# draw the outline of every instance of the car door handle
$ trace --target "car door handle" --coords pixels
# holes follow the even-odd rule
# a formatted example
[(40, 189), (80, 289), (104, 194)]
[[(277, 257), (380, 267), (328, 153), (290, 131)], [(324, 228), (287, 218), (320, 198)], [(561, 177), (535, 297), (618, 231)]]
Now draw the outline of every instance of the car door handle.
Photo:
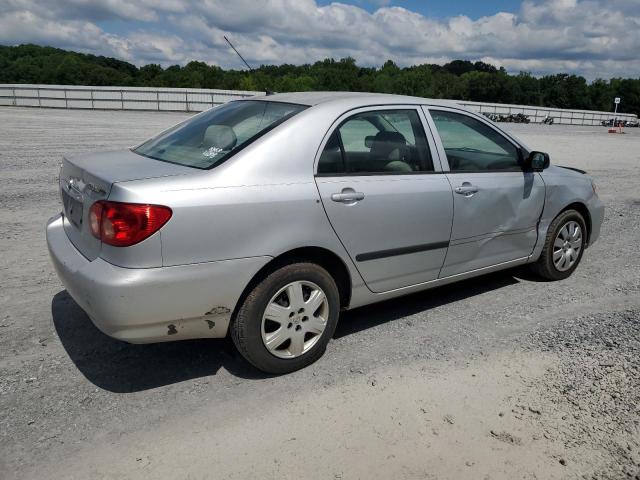
[(331, 195), (331, 200), (335, 202), (346, 203), (354, 203), (363, 200), (365, 196), (362, 192), (349, 191), (345, 189), (340, 193), (335, 193)]
[(473, 185), (468, 182), (464, 182), (461, 186), (459, 186), (454, 189), (455, 193), (460, 194), (467, 196), (471, 196), (474, 194), (478, 192), (478, 187), (477, 187)]

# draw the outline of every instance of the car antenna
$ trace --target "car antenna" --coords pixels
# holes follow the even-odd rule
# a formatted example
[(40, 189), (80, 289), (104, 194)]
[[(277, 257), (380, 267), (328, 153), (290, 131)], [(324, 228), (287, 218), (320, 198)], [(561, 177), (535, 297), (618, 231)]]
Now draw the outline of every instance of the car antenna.
[[(247, 62), (242, 56), (229, 39), (225, 36), (223, 36), (226, 41), (234, 51), (239, 57), (249, 70), (252, 73), (254, 73), (254, 70)], [(266, 90), (266, 95), (273, 95), (274, 93), (275, 92), (269, 91), (271, 90)]]

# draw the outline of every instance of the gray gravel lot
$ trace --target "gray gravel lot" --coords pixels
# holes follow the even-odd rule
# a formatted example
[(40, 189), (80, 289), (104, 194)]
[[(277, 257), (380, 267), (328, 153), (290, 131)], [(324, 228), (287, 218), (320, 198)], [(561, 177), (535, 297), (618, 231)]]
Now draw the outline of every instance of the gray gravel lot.
[(573, 277), (558, 283), (538, 282), (523, 269), (503, 272), (345, 313), (325, 356), (309, 368), (284, 377), (267, 378), (246, 365), (226, 340), (207, 340), (140, 346), (129, 345), (103, 336), (65, 292), (49, 263), (44, 236), (45, 220), (60, 210), (55, 182), (61, 155), (131, 145), (187, 117), (180, 113), (76, 111), (0, 107), (0, 478), (382, 478), (555, 478), (640, 479), (640, 175), (640, 129), (628, 129), (626, 135), (608, 135), (605, 128), (527, 125), (506, 126), (533, 148), (550, 152), (554, 163), (587, 169), (595, 178), (607, 210), (601, 238), (587, 253)]

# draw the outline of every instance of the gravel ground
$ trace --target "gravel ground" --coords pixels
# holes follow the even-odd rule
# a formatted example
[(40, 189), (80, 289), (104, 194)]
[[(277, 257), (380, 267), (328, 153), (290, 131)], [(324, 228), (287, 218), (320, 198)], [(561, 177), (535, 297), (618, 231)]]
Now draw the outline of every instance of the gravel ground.
[(546, 402), (556, 407), (552, 414), (541, 419), (545, 434), (561, 440), (568, 449), (583, 446), (597, 445), (604, 437), (608, 440), (604, 447), (605, 460), (593, 476), (597, 478), (638, 478), (640, 462), (640, 439), (637, 434), (640, 423), (640, 385), (638, 378), (640, 371), (640, 309), (635, 308), (616, 312), (592, 314), (562, 321), (559, 325), (534, 333), (534, 345), (544, 351), (552, 352), (563, 359), (557, 368), (549, 371), (543, 376), (541, 393), (545, 396)]
[(584, 254), (583, 263), (571, 278), (558, 283), (538, 282), (523, 269), (507, 271), (345, 313), (325, 356), (310, 368), (284, 377), (265, 377), (246, 365), (225, 339), (136, 346), (109, 339), (96, 330), (61, 286), (49, 262), (44, 239), (45, 220), (60, 210), (55, 179), (61, 154), (131, 145), (187, 117), (178, 113), (73, 111), (2, 108), (0, 112), (0, 457), (0, 478), (291, 478), (381, 478), (474, 479), (551, 478), (640, 479), (640, 383), (638, 379), (640, 340), (640, 199), (637, 170), (640, 159), (640, 129), (629, 129), (625, 135), (608, 135), (604, 128), (525, 125), (506, 126), (533, 148), (550, 151), (553, 163), (587, 169), (595, 178), (607, 209), (601, 239)]

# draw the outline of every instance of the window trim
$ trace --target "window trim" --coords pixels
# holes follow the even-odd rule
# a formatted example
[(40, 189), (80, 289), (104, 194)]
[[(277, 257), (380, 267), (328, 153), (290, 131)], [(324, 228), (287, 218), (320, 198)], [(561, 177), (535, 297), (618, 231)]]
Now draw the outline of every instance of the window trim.
[[(355, 107), (344, 112), (330, 125), (322, 140), (316, 154), (314, 162), (314, 177), (332, 178), (351, 177), (380, 176), (425, 175), (441, 174), (445, 173), (441, 162), (440, 153), (437, 148), (436, 141), (424, 110), (420, 104), (379, 104), (377, 105), (371, 105)], [(400, 110), (410, 110), (415, 111), (418, 116), (427, 144), (433, 165), (433, 171), (398, 172), (352, 172), (330, 173), (319, 173), (318, 170), (320, 158), (328, 141), (335, 130), (339, 129), (344, 123), (354, 116), (362, 113), (384, 111), (397, 111)], [(340, 137), (341, 149), (344, 163), (344, 148), (342, 145), (342, 140)]]
[(435, 131), (434, 135), (436, 144), (441, 161), (443, 173), (452, 174), (504, 173), (526, 172), (522, 165), (507, 169), (461, 170), (451, 170), (446, 152), (441, 138), (434, 121), (431, 115), (431, 111), (443, 111), (466, 116), (476, 120), (490, 128), (514, 146), (516, 150), (521, 165), (527, 153), (526, 149), (510, 136), (491, 123), (485, 118), (462, 109), (458, 109), (446, 106), (430, 105), (423, 105), (422, 107), (430, 127)]

